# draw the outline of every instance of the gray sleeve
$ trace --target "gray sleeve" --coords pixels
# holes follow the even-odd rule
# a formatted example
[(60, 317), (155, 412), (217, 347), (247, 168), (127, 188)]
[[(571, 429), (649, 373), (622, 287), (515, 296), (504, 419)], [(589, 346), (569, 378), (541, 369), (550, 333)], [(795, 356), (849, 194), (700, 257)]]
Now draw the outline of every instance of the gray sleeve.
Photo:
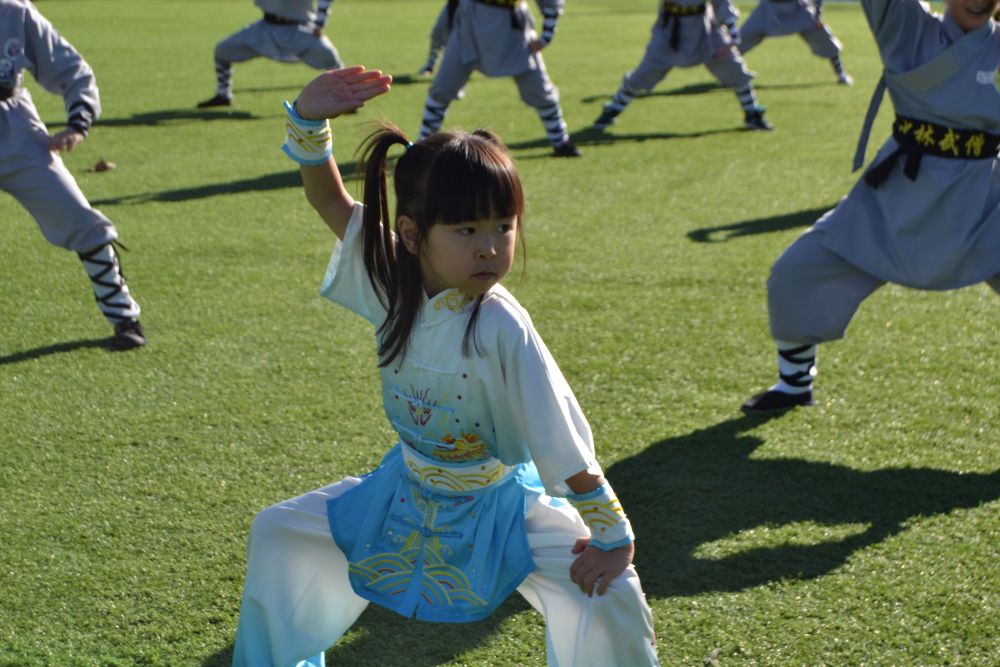
[(320, 27), (324, 26), (327, 20), (330, 8), (332, 4), (333, 0), (319, 0), (317, 7), (315, 24)]
[(93, 72), (85, 60), (52, 26), (35, 8), (31, 7), (25, 14), (25, 55), (30, 64), (30, 71), (41, 86), (48, 91), (63, 97), (68, 118), (68, 124), (86, 135), (91, 125), (99, 115), (101, 110), (98, 90)]
[(924, 28), (930, 15), (929, 9), (919, 0), (861, 0), (861, 4), (874, 36), (885, 64), (892, 68), (900, 68), (908, 66), (917, 52)]
[(730, 0), (712, 0), (712, 4), (715, 16), (715, 21), (717, 25), (731, 26), (735, 24), (739, 16), (739, 11)]
[(564, 0), (537, 0), (539, 9), (543, 17), (541, 33), (539, 37), (542, 44), (548, 44), (553, 39), (559, 17), (562, 13), (564, 5)]
[(438, 16), (432, 29), (430, 38), (432, 49), (442, 49), (447, 42), (450, 31), (448, 16), (448, 5), (445, 4)]

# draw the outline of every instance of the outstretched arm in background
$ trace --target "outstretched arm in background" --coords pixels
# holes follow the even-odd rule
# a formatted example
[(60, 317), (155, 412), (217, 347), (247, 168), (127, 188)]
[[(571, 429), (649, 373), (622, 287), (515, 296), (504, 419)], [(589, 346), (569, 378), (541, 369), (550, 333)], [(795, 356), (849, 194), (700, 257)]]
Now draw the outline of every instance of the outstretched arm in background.
[[(360, 108), (368, 100), (389, 91), (392, 77), (377, 70), (367, 70), (363, 65), (347, 68), (327, 71), (319, 75), (304, 88), (289, 113), (288, 129), (289, 141), (296, 135), (307, 143), (311, 137), (329, 137), (329, 130), (325, 121)], [(338, 238), (343, 238), (355, 202), (345, 188), (327, 138), (325, 150), (318, 160), (301, 159), (288, 153), (300, 163), (306, 198)], [(301, 136), (303, 132), (309, 133), (309, 137)]]

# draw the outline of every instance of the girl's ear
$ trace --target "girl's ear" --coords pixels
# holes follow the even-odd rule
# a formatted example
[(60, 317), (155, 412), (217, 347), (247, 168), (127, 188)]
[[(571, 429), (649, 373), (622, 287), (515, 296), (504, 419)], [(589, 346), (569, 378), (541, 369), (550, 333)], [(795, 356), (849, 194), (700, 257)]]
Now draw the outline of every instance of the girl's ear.
[(410, 216), (402, 215), (397, 218), (396, 229), (406, 249), (410, 254), (419, 255), (421, 233), (416, 223)]

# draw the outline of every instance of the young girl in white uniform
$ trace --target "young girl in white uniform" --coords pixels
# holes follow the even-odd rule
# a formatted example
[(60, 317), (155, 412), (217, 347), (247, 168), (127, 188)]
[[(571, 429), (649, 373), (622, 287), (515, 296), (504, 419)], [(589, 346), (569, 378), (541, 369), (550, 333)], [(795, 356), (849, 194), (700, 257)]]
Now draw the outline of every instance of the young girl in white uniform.
[[(349, 628), (370, 601), (409, 617), (444, 622), (468, 622), (486, 617), (515, 589), (546, 617), (548, 664), (566, 667), (657, 665), (651, 614), (633, 566), (634, 539), (627, 517), (596, 461), (590, 428), (568, 384), (521, 306), (499, 283), (511, 267), (525, 209), (520, 180), (509, 154), (496, 137), (484, 131), (435, 133), (412, 145), (396, 127), (384, 126), (367, 140), (364, 205), (353, 200), (344, 187), (332, 151), (328, 119), (353, 110), (389, 88), (390, 77), (358, 67), (323, 73), (306, 87), (288, 111), (286, 153), (300, 163), (307, 199), (338, 238), (321, 290), (322, 295), (362, 316), (375, 327), (385, 412), (399, 439), (376, 470), (360, 478), (352, 477), (268, 508), (255, 517), (249, 540), (247, 572), (233, 665), (323, 665), (323, 652)], [(389, 212), (385, 173), (389, 148), (406, 147), (394, 168), (395, 214)]]

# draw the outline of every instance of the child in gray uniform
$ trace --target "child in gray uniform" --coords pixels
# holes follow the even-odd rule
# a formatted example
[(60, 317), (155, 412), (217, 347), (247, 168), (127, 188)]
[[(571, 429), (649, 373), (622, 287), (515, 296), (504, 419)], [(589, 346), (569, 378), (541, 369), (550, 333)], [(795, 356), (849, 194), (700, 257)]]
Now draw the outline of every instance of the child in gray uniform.
[[(99, 309), (114, 327), (116, 345), (124, 349), (142, 346), (147, 340), (138, 318), (141, 309), (130, 294), (112, 244), (118, 236), (112, 222), (90, 205), (59, 156), (59, 151), (70, 151), (83, 140), (100, 112), (99, 95), (92, 69), (80, 55), (27, 0), (0, 0), (0, 140), (0, 188), (14, 196), (34, 218), (49, 242), (77, 253), (91, 279)], [(43, 88), (64, 98), (68, 121), (66, 128), (51, 137), (35, 108), (30, 93), (21, 86), (25, 69), (31, 73)]]
[(711, 4), (698, 0), (660, 1), (659, 17), (652, 29), (652, 35), (644, 56), (638, 67), (627, 73), (612, 100), (604, 105), (602, 112), (592, 125), (595, 129), (604, 130), (615, 122), (618, 116), (636, 96), (650, 91), (675, 67), (690, 67), (703, 64), (725, 86), (733, 89), (744, 111), (745, 127), (755, 130), (770, 130), (774, 128), (764, 117), (764, 108), (758, 105), (752, 81), (754, 75), (748, 70), (735, 45), (736, 36), (735, 25), (737, 11), (728, 0), (712, 0)]
[(198, 104), (198, 108), (220, 107), (231, 106), (233, 98), (232, 83), (233, 63), (246, 61), (259, 56), (286, 63), (302, 62), (316, 69), (341, 68), (343, 64), (335, 47), (323, 32), (332, 0), (319, 0), (314, 10), (314, 0), (255, 0), (255, 4), (264, 12), (263, 18), (219, 42), (215, 50), (215, 67), (217, 79), (217, 88), (215, 96)]
[(846, 73), (840, 60), (841, 44), (821, 19), (822, 9), (822, 0), (760, 0), (757, 6), (740, 29), (741, 39), (739, 47), (744, 55), (761, 42), (766, 37), (783, 36), (797, 34), (807, 43), (815, 55), (829, 60), (841, 85), (852, 85), (853, 79)]
[(886, 88), (897, 112), (892, 133), (861, 180), (841, 202), (794, 242), (774, 264), (767, 287), (771, 330), (778, 347), (779, 382), (743, 404), (745, 412), (765, 412), (812, 404), (817, 343), (840, 339), (862, 300), (886, 282), (927, 290), (948, 290), (984, 281), (1000, 293), (1000, 173), (997, 156), (1000, 140), (1000, 29), (991, 17), (1000, 7), (1000, 0), (945, 0), (945, 16), (935, 15), (920, 0), (861, 0), (886, 67), (870, 106), (855, 159), (855, 168), (862, 163), (867, 137)]
[(452, 17), (449, 35), (440, 68), (428, 92), (419, 137), (423, 139), (439, 129), (451, 102), (458, 97), (475, 69), (490, 77), (510, 76), (514, 79), (523, 101), (537, 111), (556, 157), (576, 157), (581, 154), (569, 137), (559, 101), (559, 92), (548, 77), (541, 52), (552, 40), (564, 0), (536, 0), (543, 16), (542, 32), (538, 36), (534, 30), (534, 22), (526, 3), (521, 0), (450, 0), (445, 10)]

